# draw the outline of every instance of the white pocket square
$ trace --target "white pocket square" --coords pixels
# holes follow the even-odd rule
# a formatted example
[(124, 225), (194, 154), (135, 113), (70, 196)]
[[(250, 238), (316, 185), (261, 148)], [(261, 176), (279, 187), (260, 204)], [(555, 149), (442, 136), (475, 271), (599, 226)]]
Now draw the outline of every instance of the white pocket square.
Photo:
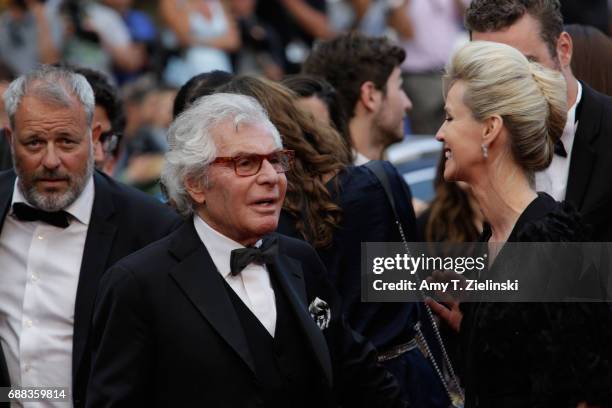
[(309, 311), (313, 319), (320, 329), (322, 330), (326, 329), (329, 325), (331, 318), (331, 311), (329, 305), (323, 300), (317, 297), (309, 304)]

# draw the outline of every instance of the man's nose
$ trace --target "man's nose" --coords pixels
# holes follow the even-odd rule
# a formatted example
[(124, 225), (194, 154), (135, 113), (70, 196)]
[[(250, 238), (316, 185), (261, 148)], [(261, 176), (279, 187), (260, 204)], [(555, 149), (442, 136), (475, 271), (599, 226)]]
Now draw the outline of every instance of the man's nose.
[(45, 168), (50, 169), (54, 169), (58, 167), (61, 163), (60, 157), (59, 157), (58, 153), (53, 145), (49, 144), (46, 149), (45, 155), (44, 155), (42, 164)]
[(279, 181), (279, 174), (270, 162), (266, 159), (262, 160), (262, 165), (258, 177), (258, 181), (263, 184), (266, 183), (273, 184), (277, 184)]
[(405, 92), (403, 92), (405, 97), (404, 108), (405, 112), (408, 112), (412, 110), (413, 106), (411, 99), (409, 98)]

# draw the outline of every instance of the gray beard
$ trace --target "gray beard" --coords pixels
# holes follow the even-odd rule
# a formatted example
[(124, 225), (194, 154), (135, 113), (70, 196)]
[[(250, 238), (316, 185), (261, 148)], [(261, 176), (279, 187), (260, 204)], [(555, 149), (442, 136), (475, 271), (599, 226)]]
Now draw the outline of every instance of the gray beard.
[(26, 190), (23, 185), (23, 179), (20, 174), (19, 166), (15, 165), (15, 169), (19, 178), (18, 188), (26, 200), (37, 208), (45, 211), (52, 212), (63, 210), (72, 204), (80, 195), (83, 191), (86, 185), (92, 176), (94, 169), (94, 164), (93, 145), (89, 157), (88, 155), (86, 170), (85, 174), (71, 177), (72, 186), (63, 194), (57, 193), (49, 193), (43, 194), (37, 191), (34, 185)]

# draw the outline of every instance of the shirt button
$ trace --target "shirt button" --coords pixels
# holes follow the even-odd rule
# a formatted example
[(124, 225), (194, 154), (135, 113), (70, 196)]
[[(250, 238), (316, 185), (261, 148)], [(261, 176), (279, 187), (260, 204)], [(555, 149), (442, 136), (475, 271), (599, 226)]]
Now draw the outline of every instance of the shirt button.
[(26, 319), (26, 323), (25, 321), (27, 327), (30, 328), (28, 327), (32, 327), (33, 323), (32, 320), (28, 319), (27, 321)]
[(42, 235), (38, 235), (37, 238), (39, 240), (44, 240), (44, 236)]
[(39, 280), (39, 276), (35, 274), (32, 274), (31, 277), (32, 282), (35, 282)]

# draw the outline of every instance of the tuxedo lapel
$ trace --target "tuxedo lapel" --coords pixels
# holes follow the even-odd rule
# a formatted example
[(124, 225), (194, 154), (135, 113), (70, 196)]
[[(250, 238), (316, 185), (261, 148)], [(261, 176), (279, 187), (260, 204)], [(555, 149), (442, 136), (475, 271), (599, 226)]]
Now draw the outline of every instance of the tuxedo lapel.
[(73, 351), (73, 370), (74, 378), (79, 378), (78, 371), (88, 339), (94, 303), (101, 276), (109, 266), (108, 262), (109, 256), (116, 233), (117, 227), (110, 219), (116, 210), (106, 181), (98, 174), (94, 172), (94, 180), (95, 192), (91, 218), (87, 233), (82, 260), (76, 297), (75, 304)]
[(330, 387), (333, 385), (332, 367), (329, 352), (325, 338), (313, 319), (308, 310), (307, 298), (301, 263), (290, 257), (282, 254), (282, 247), (279, 248), (281, 252), (277, 255), (275, 264), (269, 266), (270, 273), (274, 273), (280, 287), (285, 293), (294, 312), (298, 319), (299, 324), (305, 334)]
[(175, 238), (171, 244), (170, 250), (180, 262), (170, 271), (170, 275), (176, 282), (186, 296), (209, 323), (242, 359), (253, 373), (255, 373), (254, 362), (241, 324), (228, 295), (221, 276), (218, 272), (207, 250), (198, 237), (192, 222), (190, 219), (173, 234)]
[(580, 211), (584, 211), (583, 206), (587, 189), (591, 178), (594, 165), (597, 158), (597, 154), (592, 146), (593, 140), (599, 131), (602, 106), (595, 101), (588, 86), (582, 84), (583, 91), (582, 96), (580, 114), (578, 118), (578, 126), (575, 135), (571, 155), (566, 194), (566, 200), (576, 207)]

